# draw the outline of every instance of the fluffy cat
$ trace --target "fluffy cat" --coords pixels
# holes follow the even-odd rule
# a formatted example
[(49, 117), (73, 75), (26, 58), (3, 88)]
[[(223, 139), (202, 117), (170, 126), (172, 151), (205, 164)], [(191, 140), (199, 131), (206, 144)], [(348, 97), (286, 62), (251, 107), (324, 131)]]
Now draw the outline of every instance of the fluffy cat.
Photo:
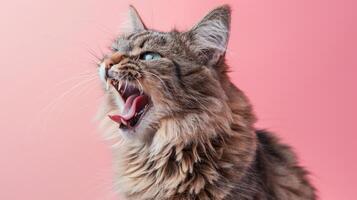
[(222, 6), (213, 10), (191, 29), (185, 32), (174, 30), (165, 33), (146, 28), (134, 7), (130, 7), (131, 29), (119, 36), (114, 43), (112, 54), (104, 58), (99, 68), (100, 77), (106, 90), (106, 99), (100, 116), (106, 133), (117, 142), (113, 146), (116, 175), (115, 184), (119, 193), (131, 200), (155, 199), (160, 200), (234, 200), (316, 200), (315, 190), (308, 180), (306, 171), (298, 165), (296, 157), (289, 147), (281, 143), (272, 134), (262, 130), (256, 130), (254, 124), (256, 120), (249, 102), (244, 93), (231, 83), (227, 73), (229, 69), (225, 62), (225, 53), (229, 37), (230, 21), (230, 6)]

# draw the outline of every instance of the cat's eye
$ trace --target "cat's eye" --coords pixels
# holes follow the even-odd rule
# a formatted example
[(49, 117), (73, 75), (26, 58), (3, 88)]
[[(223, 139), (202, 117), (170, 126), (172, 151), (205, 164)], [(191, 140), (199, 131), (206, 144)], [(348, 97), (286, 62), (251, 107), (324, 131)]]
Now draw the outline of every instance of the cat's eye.
[(140, 57), (141, 60), (149, 61), (153, 60), (157, 60), (161, 58), (161, 55), (157, 53), (153, 52), (145, 52), (141, 54)]

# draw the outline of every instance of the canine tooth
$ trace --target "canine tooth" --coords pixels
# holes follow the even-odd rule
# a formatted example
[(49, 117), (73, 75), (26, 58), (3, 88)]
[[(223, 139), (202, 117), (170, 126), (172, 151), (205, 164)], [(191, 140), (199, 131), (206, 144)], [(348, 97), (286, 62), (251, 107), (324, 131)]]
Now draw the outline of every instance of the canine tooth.
[(125, 82), (125, 85), (123, 93), (125, 93), (127, 86), (127, 79)]
[(122, 82), (119, 80), (118, 89), (119, 90), (120, 90)]

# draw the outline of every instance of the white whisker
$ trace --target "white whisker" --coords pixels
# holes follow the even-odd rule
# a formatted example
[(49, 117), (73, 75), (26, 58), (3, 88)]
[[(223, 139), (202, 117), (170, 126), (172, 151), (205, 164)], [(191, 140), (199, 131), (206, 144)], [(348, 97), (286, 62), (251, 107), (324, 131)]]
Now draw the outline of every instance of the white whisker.
[(50, 86), (52, 87), (48, 89), (44, 91), (43, 90), (43, 94), (49, 93), (47, 92), (56, 88), (55, 87), (61, 86), (62, 85), (68, 82), (79, 79), (88, 78), (93, 77), (98, 75), (95, 73), (91, 73), (89, 74), (80, 74), (76, 76), (71, 77), (67, 79), (61, 81), (52, 86)]
[[(80, 96), (86, 92), (89, 90), (87, 89), (93, 88), (90, 86), (94, 86), (93, 85), (98, 83), (96, 81), (92, 81), (95, 79), (92, 80), (90, 81), (84, 84), (83, 83), (84, 87), (80, 88), (78, 88), (78, 91), (69, 97), (67, 100), (68, 103), (70, 99), (69, 98), (71, 98), (71, 100), (76, 98)], [(59, 111), (58, 115), (61, 115), (62, 114), (64, 110), (60, 110), (62, 111)], [(53, 110), (56, 108), (51, 109)]]
[[(171, 92), (170, 91), (167, 86), (165, 82), (157, 75), (151, 72), (147, 71), (146, 72), (152, 75), (160, 81), (167, 92)], [(174, 116), (173, 112), (170, 107), (167, 107), (167, 109), (169, 112), (169, 113), (172, 117), (173, 119), (174, 117)]]
[(139, 90), (140, 90), (140, 94), (143, 94), (143, 90), (144, 90), (142, 85), (138, 79), (134, 77), (138, 83), (140, 87)]
[[(48, 111), (52, 111), (55, 108), (59, 101), (60, 101), (77, 88), (83, 85), (84, 84), (88, 83), (93, 80), (97, 78), (98, 77), (91, 77), (87, 79), (82, 81), (71, 87), (71, 88), (60, 95), (58, 96), (52, 101), (47, 105), (39, 112), (41, 117), (41, 114)], [(44, 124), (44, 129), (46, 124), (47, 121)], [(44, 118), (47, 119), (49, 118)]]
[(154, 76), (158, 79), (159, 79), (159, 80), (163, 85), (168, 92), (169, 92), (168, 88), (165, 82), (157, 75), (151, 72), (145, 71), (148, 73)]

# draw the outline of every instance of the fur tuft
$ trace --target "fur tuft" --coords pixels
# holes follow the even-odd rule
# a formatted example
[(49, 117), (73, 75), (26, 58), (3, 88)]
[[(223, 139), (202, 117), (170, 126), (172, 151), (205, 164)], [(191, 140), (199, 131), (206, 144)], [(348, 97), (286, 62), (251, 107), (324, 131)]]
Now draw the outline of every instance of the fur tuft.
[[(135, 128), (127, 129), (118, 128), (118, 124), (111, 121), (106, 115), (110, 114), (121, 113), (125, 103), (113, 87), (106, 91), (106, 99), (99, 118), (107, 138), (113, 141), (114, 163), (116, 174), (115, 186), (118, 192), (122, 194), (129, 200), (145, 199), (168, 200), (316, 200), (315, 191), (307, 177), (307, 172), (298, 164), (296, 156), (288, 146), (284, 145), (270, 133), (256, 130), (254, 126), (256, 119), (248, 98), (231, 82), (227, 73), (229, 67), (223, 62), (229, 36), (230, 10), (229, 6), (222, 6), (212, 11), (188, 32), (171, 31), (166, 33), (147, 30), (135, 10), (131, 10), (135, 29), (119, 37), (113, 45), (116, 52), (111, 56), (119, 53), (123, 59), (111, 66), (101, 66), (100, 75), (102, 80), (106, 81), (105, 67), (116, 68), (125, 75), (118, 80), (133, 85), (137, 84), (150, 99), (150, 103)], [(143, 59), (148, 52), (155, 52), (156, 59), (149, 60)], [(139, 78), (131, 78), (133, 73), (140, 74)]]

